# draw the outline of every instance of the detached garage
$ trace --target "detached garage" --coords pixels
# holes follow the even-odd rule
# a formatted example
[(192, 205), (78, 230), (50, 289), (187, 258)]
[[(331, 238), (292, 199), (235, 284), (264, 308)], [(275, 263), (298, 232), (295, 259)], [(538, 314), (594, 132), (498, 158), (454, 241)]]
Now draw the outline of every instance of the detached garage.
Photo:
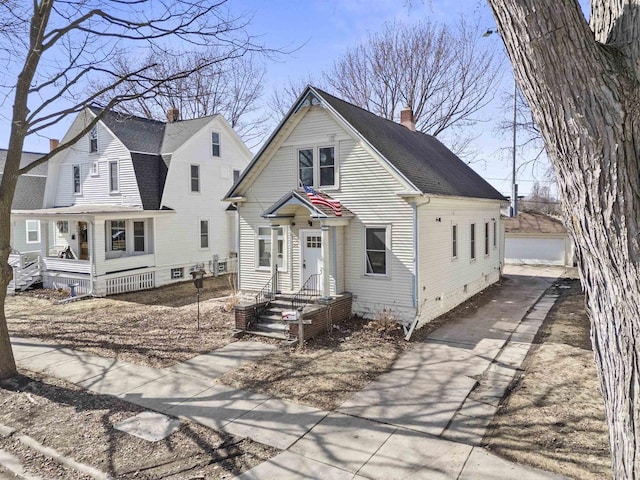
[(555, 265), (573, 266), (573, 245), (562, 222), (555, 218), (542, 214), (530, 212), (523, 212), (512, 218), (505, 218), (505, 264)]

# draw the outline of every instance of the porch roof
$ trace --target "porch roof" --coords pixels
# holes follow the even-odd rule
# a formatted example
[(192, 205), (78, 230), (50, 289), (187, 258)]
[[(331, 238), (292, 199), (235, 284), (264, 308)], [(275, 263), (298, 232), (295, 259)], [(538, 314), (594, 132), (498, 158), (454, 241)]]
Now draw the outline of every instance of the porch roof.
[[(341, 215), (336, 215), (333, 209), (325, 205), (312, 203), (306, 194), (300, 190), (292, 190), (283, 196), (266, 210), (262, 215), (263, 218), (281, 218), (294, 217), (293, 213), (281, 211), (287, 207), (294, 206), (300, 206), (307, 209), (311, 218), (325, 219), (336, 218), (338, 219), (345, 218), (349, 219), (355, 216), (351, 211), (342, 206), (341, 209)], [(329, 201), (334, 201), (328, 194), (320, 193), (321, 197)]]
[(130, 218), (153, 217), (167, 214), (176, 213), (172, 210), (144, 210), (140, 207), (125, 206), (119, 205), (89, 205), (76, 205), (64, 207), (60, 207), (26, 210), (12, 210), (12, 215), (20, 217), (36, 218), (41, 219), (53, 219), (72, 218), (83, 219), (95, 217), (112, 218)]

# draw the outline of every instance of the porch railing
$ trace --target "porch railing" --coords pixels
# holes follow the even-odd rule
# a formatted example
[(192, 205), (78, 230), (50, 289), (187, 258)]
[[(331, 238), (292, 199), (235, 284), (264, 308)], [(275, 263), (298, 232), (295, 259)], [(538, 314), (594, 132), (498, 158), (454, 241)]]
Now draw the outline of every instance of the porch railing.
[(275, 297), (278, 292), (278, 268), (276, 264), (275, 270), (269, 280), (259, 292), (255, 296), (254, 313), (255, 311), (254, 318), (257, 320), (270, 303)]
[(302, 310), (307, 303), (313, 303), (320, 295), (320, 290), (321, 286), (320, 279), (320, 274), (311, 274), (301, 288), (292, 299), (292, 309), (294, 310), (298, 309)]

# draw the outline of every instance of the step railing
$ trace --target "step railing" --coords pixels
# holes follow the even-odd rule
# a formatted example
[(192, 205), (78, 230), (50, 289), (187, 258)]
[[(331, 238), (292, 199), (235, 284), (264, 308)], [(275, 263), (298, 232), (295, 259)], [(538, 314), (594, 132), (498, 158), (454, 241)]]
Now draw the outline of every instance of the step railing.
[(301, 288), (292, 299), (292, 310), (302, 310), (307, 304), (312, 303), (320, 296), (320, 290), (321, 286), (320, 279), (321, 274), (312, 274), (307, 279)]
[(13, 261), (10, 261), (13, 271), (13, 278), (10, 282), (8, 289), (9, 293), (15, 294), (16, 291), (23, 290), (40, 281), (41, 281), (41, 260), (38, 252), (25, 252), (17, 255), (13, 255)]
[(276, 264), (274, 272), (268, 281), (260, 291), (255, 295), (254, 312), (254, 319), (256, 322), (264, 310), (266, 310), (269, 304), (275, 297), (278, 292), (278, 268)]

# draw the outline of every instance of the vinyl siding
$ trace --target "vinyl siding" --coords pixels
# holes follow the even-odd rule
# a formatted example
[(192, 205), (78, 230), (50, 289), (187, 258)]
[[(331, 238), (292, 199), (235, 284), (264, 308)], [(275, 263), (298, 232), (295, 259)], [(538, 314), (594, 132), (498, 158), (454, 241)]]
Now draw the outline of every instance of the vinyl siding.
[[(57, 176), (54, 206), (58, 207), (63, 206), (95, 204), (141, 206), (142, 204), (130, 154), (123, 144), (110, 133), (102, 124), (98, 124), (98, 153), (89, 153), (89, 140), (87, 135), (69, 149), (57, 168)], [(109, 188), (109, 161), (118, 161), (119, 175), (119, 188), (117, 193), (110, 193)], [(75, 194), (73, 187), (73, 165), (80, 165), (82, 190), (80, 194)], [(91, 175), (91, 167), (94, 162), (98, 162), (98, 175)], [(79, 116), (77, 122), (82, 118)]]
[[(418, 208), (419, 278), (419, 294), (420, 302), (418, 327), (446, 312), (499, 279), (501, 264), (501, 238), (503, 226), (500, 220), (499, 202), (480, 201), (472, 199), (444, 199), (432, 198), (430, 202)], [(476, 226), (476, 260), (470, 259), (470, 225), (475, 222)], [(455, 223), (458, 229), (458, 239), (457, 258), (452, 258), (452, 227)], [(485, 257), (484, 242), (484, 223), (489, 221), (489, 255)], [(496, 247), (493, 247), (493, 235), (492, 220), (498, 221)]]

